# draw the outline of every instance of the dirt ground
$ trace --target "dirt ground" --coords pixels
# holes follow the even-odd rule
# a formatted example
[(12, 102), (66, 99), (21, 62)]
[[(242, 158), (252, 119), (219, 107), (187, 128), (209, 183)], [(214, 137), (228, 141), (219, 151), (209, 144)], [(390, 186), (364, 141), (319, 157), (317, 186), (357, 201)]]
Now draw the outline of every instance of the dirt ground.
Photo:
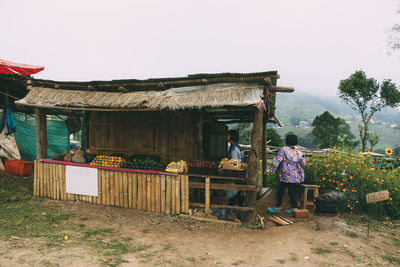
[[(285, 226), (277, 226), (270, 221), (264, 230), (254, 230), (247, 226), (236, 226), (174, 217), (136, 210), (111, 207), (106, 207), (79, 202), (69, 202), (46, 200), (42, 203), (45, 217), (46, 207), (60, 209), (64, 212), (75, 214), (64, 223), (74, 226), (65, 230), (69, 240), (54, 240), (55, 245), (48, 244), (44, 247), (41, 238), (24, 238), (14, 237), (0, 241), (0, 266), (116, 266), (152, 266), (156, 265), (171, 266), (284, 266), (397, 266), (400, 253), (398, 228), (395, 232), (385, 229), (372, 231), (370, 240), (366, 239), (365, 227), (347, 225), (344, 219), (338, 219), (333, 230), (329, 232), (315, 230), (315, 222), (313, 218), (297, 219), (293, 225)], [(91, 229), (94, 246), (84, 241), (85, 229)], [(272, 202), (273, 194), (259, 203), (261, 211)], [(106, 244), (115, 250), (106, 255), (98, 249)], [(123, 240), (129, 249), (124, 250), (124, 246), (112, 247), (114, 240)], [(122, 261), (116, 262), (112, 252), (119, 250), (123, 252), (121, 256)]]

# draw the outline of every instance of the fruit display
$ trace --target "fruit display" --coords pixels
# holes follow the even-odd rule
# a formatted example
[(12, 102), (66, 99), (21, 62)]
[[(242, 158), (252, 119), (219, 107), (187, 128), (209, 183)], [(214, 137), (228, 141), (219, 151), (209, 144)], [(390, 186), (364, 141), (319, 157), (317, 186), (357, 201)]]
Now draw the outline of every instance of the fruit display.
[(142, 155), (133, 155), (125, 162), (120, 166), (123, 168), (137, 169), (148, 170), (164, 170), (165, 166), (165, 164), (161, 161), (159, 157)]
[(121, 167), (122, 164), (126, 162), (125, 161), (122, 157), (113, 156), (97, 155), (94, 159), (90, 164), (91, 165), (101, 166), (112, 167)]
[(173, 162), (169, 163), (165, 170), (166, 172), (181, 173), (187, 173), (188, 171), (188, 166), (186, 162), (182, 160), (181, 160), (177, 162)]
[(231, 170), (246, 170), (247, 166), (247, 164), (245, 163), (243, 163), (235, 159), (231, 159), (225, 158), (223, 159), (222, 159), (218, 167), (218, 168), (222, 169)]

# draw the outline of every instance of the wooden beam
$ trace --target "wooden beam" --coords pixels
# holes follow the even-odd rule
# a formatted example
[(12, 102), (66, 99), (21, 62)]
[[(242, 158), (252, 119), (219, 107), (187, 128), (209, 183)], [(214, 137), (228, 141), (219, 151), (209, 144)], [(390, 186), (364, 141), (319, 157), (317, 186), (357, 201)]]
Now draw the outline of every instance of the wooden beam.
[(290, 93), (295, 91), (293, 87), (289, 87), (275, 86), (270, 86), (267, 88), (271, 91), (276, 92), (285, 92)]
[(227, 220), (211, 219), (213, 218), (202, 217), (191, 215), (183, 214), (179, 214), (178, 216), (186, 219), (190, 219), (202, 221), (211, 222), (227, 224), (235, 225), (238, 226), (242, 224), (238, 222), (229, 221)]
[[(264, 109), (260, 108), (255, 111), (254, 118), (252, 135), (251, 142), (251, 147), (248, 158), (248, 165), (246, 175), (246, 183), (249, 185), (257, 186), (258, 182), (259, 165), (260, 163), (262, 141), (263, 115)], [(246, 200), (247, 206), (251, 207), (255, 207), (256, 203), (256, 192), (246, 192)], [(246, 217), (246, 222), (255, 222), (255, 212), (249, 212)]]
[[(222, 205), (216, 204), (210, 204), (210, 208), (214, 208), (229, 209), (233, 209), (245, 211), (253, 211), (254, 209), (253, 207), (237, 206)], [(191, 201), (190, 206), (195, 207), (205, 207), (205, 204), (201, 203), (196, 203), (192, 202)]]
[[(254, 185), (244, 185), (226, 184), (222, 184), (210, 183), (210, 189), (217, 190), (229, 190), (246, 191), (250, 191), (254, 192), (257, 191), (257, 187)], [(190, 188), (197, 188), (204, 189), (207, 184), (199, 182), (190, 182), (189, 185)]]
[(42, 159), (47, 157), (47, 131), (46, 118), (46, 114), (44, 110), (40, 109), (35, 109), (35, 114), (36, 134), (36, 158), (37, 160)]

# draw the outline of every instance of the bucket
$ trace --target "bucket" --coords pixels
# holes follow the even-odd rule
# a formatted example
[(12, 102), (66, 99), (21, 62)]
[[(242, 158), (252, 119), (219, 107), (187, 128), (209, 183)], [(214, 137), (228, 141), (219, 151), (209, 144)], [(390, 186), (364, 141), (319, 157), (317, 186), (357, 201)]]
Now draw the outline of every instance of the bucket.
[(332, 231), (334, 224), (335, 221), (337, 216), (332, 214), (329, 214), (329, 216), (319, 215), (315, 215), (316, 227), (317, 225), (317, 230), (324, 231)]

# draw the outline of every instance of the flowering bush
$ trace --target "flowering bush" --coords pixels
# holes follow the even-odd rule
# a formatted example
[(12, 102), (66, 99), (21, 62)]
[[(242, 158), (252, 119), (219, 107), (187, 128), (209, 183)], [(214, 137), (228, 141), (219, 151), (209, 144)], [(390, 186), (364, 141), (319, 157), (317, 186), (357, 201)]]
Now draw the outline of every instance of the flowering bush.
[[(363, 213), (369, 213), (376, 216), (388, 216), (394, 218), (400, 218), (400, 167), (396, 168), (392, 164), (385, 161), (385, 159), (376, 161), (369, 152), (365, 156), (362, 154), (355, 155), (344, 149), (334, 149), (326, 155), (313, 155), (307, 158), (307, 164), (304, 168), (305, 174), (305, 184), (316, 184), (321, 185), (321, 192), (333, 192), (337, 194), (339, 202), (339, 209), (345, 211)], [(390, 200), (382, 202), (367, 204), (365, 194), (375, 192), (382, 190), (388, 190), (390, 194)], [(388, 154), (392, 151), (387, 150)]]

